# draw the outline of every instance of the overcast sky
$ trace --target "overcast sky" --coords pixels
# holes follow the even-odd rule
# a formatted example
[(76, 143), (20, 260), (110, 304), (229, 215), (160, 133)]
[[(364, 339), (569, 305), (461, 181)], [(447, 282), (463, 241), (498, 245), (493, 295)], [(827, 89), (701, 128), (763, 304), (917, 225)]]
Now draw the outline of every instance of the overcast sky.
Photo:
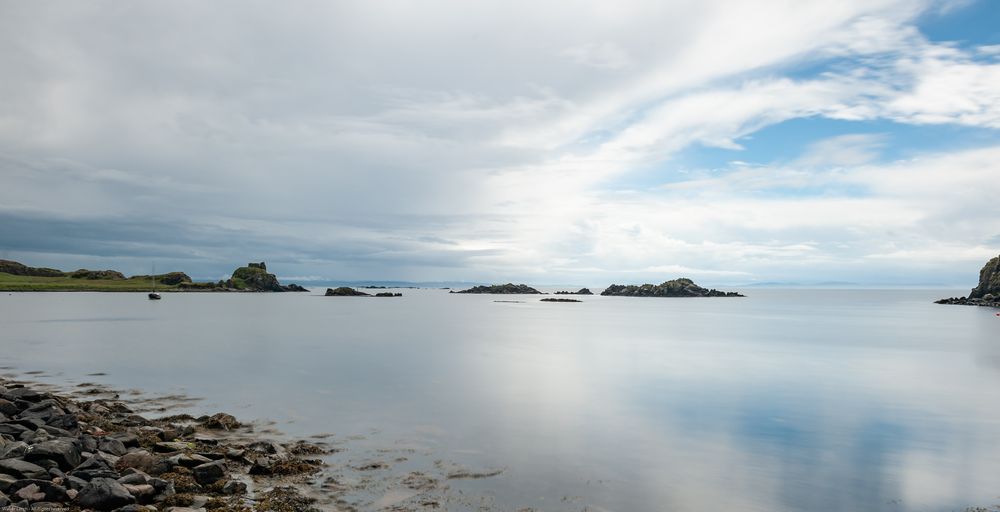
[(194, 277), (218, 279), (243, 262), (263, 260), (282, 278), (513, 281), (599, 285), (614, 282), (657, 282), (685, 275), (705, 284), (843, 281), (873, 284), (974, 284), (981, 264), (1000, 253), (1000, 2), (887, 0), (738, 0), (549, 2), (529, 1), (66, 2), (0, 0), (0, 256), (38, 266), (118, 268), (129, 274), (183, 269)]

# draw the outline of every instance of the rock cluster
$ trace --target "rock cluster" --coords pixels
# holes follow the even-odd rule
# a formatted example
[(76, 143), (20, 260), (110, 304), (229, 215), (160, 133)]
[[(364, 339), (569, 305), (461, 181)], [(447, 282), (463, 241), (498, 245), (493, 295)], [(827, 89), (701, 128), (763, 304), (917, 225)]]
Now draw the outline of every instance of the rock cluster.
[(465, 290), (457, 291), (452, 291), (449, 293), (470, 294), (542, 294), (542, 292), (524, 284), (518, 284), (508, 283), (500, 285), (476, 286)]
[(219, 288), (242, 291), (265, 292), (306, 291), (306, 289), (295, 284), (284, 286), (280, 284), (275, 274), (268, 273), (264, 262), (258, 263), (248, 263), (247, 266), (237, 268), (233, 273), (229, 280), (220, 282), (217, 286)]
[(572, 303), (578, 303), (582, 301), (576, 299), (558, 298), (544, 298), (539, 300), (542, 302), (551, 302)]
[(939, 304), (974, 305), (1000, 308), (1000, 255), (988, 261), (980, 271), (980, 276), (978, 285), (971, 290), (968, 297), (956, 297), (941, 299), (935, 302)]
[(613, 284), (602, 292), (601, 296), (659, 297), (744, 297), (736, 292), (726, 292), (704, 288), (696, 284), (691, 279), (681, 278), (664, 282), (658, 285), (646, 284), (640, 286), (634, 285), (621, 285)]
[(588, 288), (583, 288), (578, 291), (574, 292), (566, 291), (558, 291), (554, 293), (557, 295), (594, 295)]
[(370, 294), (353, 289), (355, 288), (345, 287), (339, 287), (334, 289), (332, 288), (327, 288), (324, 296), (370, 296)]
[(0, 510), (90, 510), (119, 512), (217, 510), (229, 511), (286, 510), (277, 508), (262, 508), (260, 504), (283, 500), (306, 505), (288, 510), (311, 510), (307, 500), (286, 488), (251, 497), (246, 483), (262, 479), (260, 485), (273, 484), (319, 471), (321, 461), (304, 459), (294, 453), (325, 453), (321, 447), (300, 442), (286, 445), (259, 439), (247, 443), (246, 438), (226, 437), (228, 431), (244, 427), (227, 413), (197, 419), (186, 415), (150, 420), (136, 414), (125, 404), (116, 400), (73, 401), (65, 397), (36, 390), (10, 381), (0, 380)]

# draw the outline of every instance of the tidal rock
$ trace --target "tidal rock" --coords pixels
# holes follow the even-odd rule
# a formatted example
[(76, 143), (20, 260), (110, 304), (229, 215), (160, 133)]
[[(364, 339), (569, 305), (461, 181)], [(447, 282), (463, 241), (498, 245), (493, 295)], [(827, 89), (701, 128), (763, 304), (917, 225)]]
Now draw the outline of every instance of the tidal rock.
[(246, 483), (239, 481), (233, 480), (226, 483), (222, 488), (222, 493), (230, 495), (241, 495), (247, 493), (247, 487)]
[(38, 465), (18, 459), (5, 459), (0, 461), (0, 473), (7, 474), (22, 479), (39, 479), (43, 480), (48, 479), (49, 475), (46, 469)]
[(77, 501), (80, 506), (97, 510), (106, 511), (113, 510), (131, 504), (135, 502), (135, 498), (130, 494), (125, 486), (110, 478), (95, 478), (85, 487), (80, 491), (77, 497)]
[(557, 295), (593, 295), (593, 292), (586, 288), (582, 288), (576, 292), (564, 291), (558, 291), (554, 293)]
[(121, 457), (118, 462), (118, 466), (124, 468), (133, 468), (145, 472), (151, 472), (157, 463), (158, 459), (145, 450), (138, 450), (126, 454)]
[(180, 442), (157, 442), (153, 447), (154, 451), (162, 453), (168, 453), (187, 450), (191, 447), (188, 443)]
[(569, 303), (578, 303), (582, 301), (576, 299), (558, 298), (544, 298), (539, 301), (544, 302), (548, 302)]
[(220, 430), (232, 430), (242, 426), (236, 419), (234, 416), (224, 413), (218, 413), (208, 418), (204, 423), (205, 428)]
[(127, 449), (124, 444), (120, 440), (107, 437), (103, 437), (98, 444), (98, 449), (103, 452), (117, 456), (123, 456), (127, 454)]
[(29, 451), (29, 446), (27, 443), (20, 441), (15, 441), (0, 447), (0, 459), (19, 458), (23, 457)]
[(325, 296), (369, 296), (369, 294), (354, 289), (349, 287), (339, 287), (335, 289), (329, 288), (325, 291)]
[(18, 481), (17, 477), (4, 473), (0, 473), (0, 492), (7, 492), (11, 486), (13, 484)]
[(507, 283), (502, 285), (476, 286), (468, 289), (449, 293), (464, 294), (543, 294), (540, 291), (524, 284), (519, 284)]
[(402, 297), (402, 293), (384, 292), (380, 292), (375, 294), (375, 297)]
[(192, 471), (195, 481), (201, 485), (210, 485), (220, 480), (225, 477), (225, 462), (221, 460), (195, 466)]
[(18, 414), (20, 410), (13, 402), (5, 399), (0, 398), (0, 414), (3, 414), (9, 417), (12, 417)]
[(691, 279), (681, 278), (664, 282), (658, 285), (646, 284), (640, 286), (632, 285), (621, 285), (613, 284), (602, 292), (601, 296), (658, 297), (744, 297), (736, 292), (724, 292), (713, 289), (707, 289), (697, 285)]
[(76, 467), (81, 463), (81, 453), (78, 445), (71, 440), (65, 439), (56, 439), (38, 443), (32, 446), (31, 449), (24, 457), (25, 461), (37, 463), (43, 460), (51, 460), (57, 463), (60, 469), (67, 471), (71, 470)]
[(99, 454), (90, 457), (70, 472), (69, 475), (88, 481), (98, 478), (113, 478), (115, 479), (119, 477), (118, 473), (113, 469), (115, 464), (106, 456)]

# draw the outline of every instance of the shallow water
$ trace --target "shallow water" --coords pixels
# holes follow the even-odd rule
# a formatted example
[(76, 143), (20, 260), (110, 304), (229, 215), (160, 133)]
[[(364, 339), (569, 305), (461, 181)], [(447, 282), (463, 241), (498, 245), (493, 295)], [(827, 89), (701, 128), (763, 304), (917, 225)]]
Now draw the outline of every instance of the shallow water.
[[(242, 418), (270, 418), (291, 435), (330, 433), (347, 448), (343, 462), (383, 453), (393, 472), (420, 469), (438, 459), (484, 470), (505, 469), (496, 477), (447, 481), (451, 491), (498, 509), (671, 511), (943, 511), (996, 503), (1000, 488), (1000, 318), (988, 309), (931, 304), (936, 298), (963, 294), (956, 290), (749, 290), (747, 299), (662, 299), (585, 296), (583, 304), (541, 303), (534, 297), (515, 297), (524, 303), (497, 303), (513, 297), (453, 295), (441, 290), (402, 290), (405, 297), (386, 299), (317, 296), (313, 294), (165, 294), (162, 301), (148, 301), (143, 294), (77, 293), (0, 294), (0, 361), (10, 375), (42, 370), (39, 381), (68, 384), (87, 381), (166, 394), (183, 393), (205, 398), (190, 408), (195, 412), (229, 411)], [(373, 510), (403, 498), (398, 488), (371, 486), (356, 502)]]

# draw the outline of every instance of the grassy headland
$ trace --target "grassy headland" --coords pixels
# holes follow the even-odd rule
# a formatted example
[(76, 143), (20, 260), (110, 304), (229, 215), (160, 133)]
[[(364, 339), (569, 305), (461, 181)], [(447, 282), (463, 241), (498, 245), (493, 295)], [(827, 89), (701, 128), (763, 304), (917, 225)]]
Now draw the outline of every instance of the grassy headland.
[(294, 284), (281, 285), (274, 274), (267, 273), (265, 263), (251, 263), (235, 270), (231, 279), (217, 282), (193, 282), (189, 276), (181, 271), (155, 275), (139, 275), (128, 277), (115, 270), (92, 270), (82, 269), (66, 273), (56, 269), (30, 267), (14, 261), (0, 260), (0, 291), (12, 292), (39, 291), (85, 291), (108, 292), (150, 292), (154, 288), (159, 292), (192, 291), (216, 291), (275, 292), (308, 290)]

